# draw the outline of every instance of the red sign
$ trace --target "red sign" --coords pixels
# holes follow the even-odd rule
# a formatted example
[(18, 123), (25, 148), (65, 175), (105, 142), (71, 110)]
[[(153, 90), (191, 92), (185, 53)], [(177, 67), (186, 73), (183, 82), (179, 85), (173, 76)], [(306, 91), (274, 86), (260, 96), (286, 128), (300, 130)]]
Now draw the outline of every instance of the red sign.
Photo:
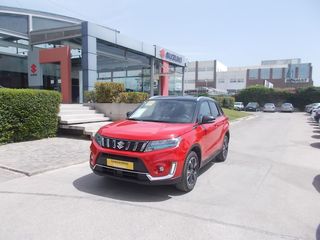
[(166, 54), (166, 53), (164, 49), (161, 49), (160, 52), (160, 56), (163, 60), (165, 58)]
[(34, 64), (31, 65), (31, 70), (32, 74), (35, 74), (37, 71), (37, 66)]

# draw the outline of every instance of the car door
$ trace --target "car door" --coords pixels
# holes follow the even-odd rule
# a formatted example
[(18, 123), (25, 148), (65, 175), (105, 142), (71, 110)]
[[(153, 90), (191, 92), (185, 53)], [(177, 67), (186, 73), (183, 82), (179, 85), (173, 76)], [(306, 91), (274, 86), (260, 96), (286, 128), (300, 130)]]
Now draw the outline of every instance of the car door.
[[(201, 124), (200, 127), (203, 133), (203, 135), (200, 141), (201, 148), (202, 150), (202, 159), (205, 160), (207, 159), (212, 155), (213, 151), (212, 147), (212, 142), (218, 141), (217, 140), (217, 135), (216, 130), (217, 126), (214, 121), (211, 123)], [(198, 121), (200, 122), (203, 116), (212, 116), (211, 108), (210, 107), (208, 101), (203, 101), (200, 106), (199, 112), (198, 115)]]
[(214, 137), (211, 140), (210, 153), (213, 154), (219, 150), (221, 149), (223, 141), (224, 129), (227, 120), (219, 106), (215, 102), (211, 101), (209, 101), (210, 109), (211, 107), (212, 116), (215, 117), (215, 123), (214, 121), (215, 127), (215, 134), (211, 135)]

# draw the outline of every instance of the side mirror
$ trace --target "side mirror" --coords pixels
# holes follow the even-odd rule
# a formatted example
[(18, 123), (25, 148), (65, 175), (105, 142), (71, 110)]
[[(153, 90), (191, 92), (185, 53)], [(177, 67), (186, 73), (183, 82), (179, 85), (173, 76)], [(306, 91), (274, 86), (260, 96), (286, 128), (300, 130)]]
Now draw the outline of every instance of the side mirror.
[(215, 117), (211, 116), (204, 115), (206, 116), (203, 116), (201, 120), (201, 124), (213, 123), (215, 121)]
[(132, 113), (133, 112), (127, 112), (126, 115), (128, 119)]

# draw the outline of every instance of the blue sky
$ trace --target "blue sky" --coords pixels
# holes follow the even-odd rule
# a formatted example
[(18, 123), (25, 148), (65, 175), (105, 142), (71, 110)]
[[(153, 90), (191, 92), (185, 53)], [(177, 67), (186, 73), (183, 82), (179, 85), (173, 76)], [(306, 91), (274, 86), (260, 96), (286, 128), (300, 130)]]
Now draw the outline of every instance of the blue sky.
[(0, 0), (0, 5), (26, 8), (52, 12), (75, 17), (118, 29), (123, 33), (137, 39), (168, 48), (186, 56), (190, 60), (204, 60), (217, 59), (228, 66), (258, 65), (261, 60), (268, 59), (301, 58), (303, 62), (311, 62), (313, 66), (313, 78), (316, 85), (320, 86), (320, 0), (222, 0), (218, 1), (214, 0), (164, 0), (160, 1), (142, 0), (103, 0), (78, 1), (74, 0), (48, 0), (44, 1), (34, 0)]

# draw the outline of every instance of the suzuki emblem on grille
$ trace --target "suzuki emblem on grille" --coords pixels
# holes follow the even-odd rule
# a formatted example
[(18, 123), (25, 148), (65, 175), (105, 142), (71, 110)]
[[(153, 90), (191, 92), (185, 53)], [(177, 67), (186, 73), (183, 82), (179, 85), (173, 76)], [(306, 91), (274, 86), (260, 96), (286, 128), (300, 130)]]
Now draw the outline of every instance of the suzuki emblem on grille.
[(123, 148), (125, 143), (123, 141), (119, 141), (117, 144), (117, 147), (118, 149), (122, 149)]

